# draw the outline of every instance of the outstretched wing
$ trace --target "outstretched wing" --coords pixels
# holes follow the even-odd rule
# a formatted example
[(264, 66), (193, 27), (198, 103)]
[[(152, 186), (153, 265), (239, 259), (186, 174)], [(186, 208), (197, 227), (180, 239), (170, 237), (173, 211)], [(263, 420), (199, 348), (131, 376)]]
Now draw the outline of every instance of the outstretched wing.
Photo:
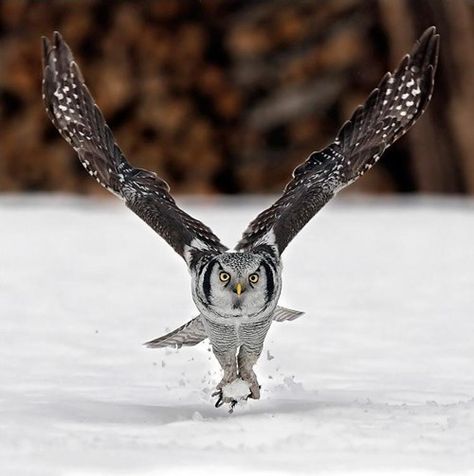
[[(183, 325), (165, 335), (159, 337), (145, 343), (144, 345), (150, 348), (163, 348), (168, 347), (179, 348), (183, 346), (192, 346), (196, 345), (208, 337), (202, 318), (200, 314)], [(303, 315), (303, 312), (290, 309), (281, 306), (277, 306), (272, 319), (279, 322), (288, 321), (292, 321)]]
[(200, 315), (167, 334), (145, 343), (144, 345), (150, 348), (159, 348), (170, 347), (179, 348), (183, 346), (192, 346), (196, 345), (208, 337)]
[(411, 53), (405, 56), (394, 73), (387, 73), (365, 103), (357, 108), (349, 121), (344, 124), (333, 143), (321, 151), (311, 154), (307, 160), (295, 169), (292, 180), (288, 183), (282, 196), (270, 207), (262, 212), (250, 224), (236, 247), (237, 250), (248, 250), (262, 243), (277, 245), (280, 254), (308, 221), (341, 189), (352, 183), (374, 165), (386, 148), (406, 133), (424, 111), (431, 97), (437, 60), (439, 39), (434, 27), (427, 29), (415, 45)]
[(273, 315), (272, 319), (275, 321), (279, 322), (288, 321), (292, 321), (296, 319), (304, 314), (304, 312), (298, 311), (291, 309), (286, 308), (282, 306), (277, 306)]
[(82, 164), (90, 174), (103, 186), (124, 200), (127, 206), (141, 218), (173, 247), (175, 251), (189, 261), (188, 251), (196, 249), (214, 252), (221, 252), (227, 249), (207, 226), (187, 214), (178, 207), (169, 192), (169, 185), (153, 172), (135, 168), (125, 159), (102, 115), (83, 80), (82, 75), (69, 48), (59, 33), (55, 31), (53, 41), (43, 38), (43, 98), (48, 115), (61, 134), (77, 153)]

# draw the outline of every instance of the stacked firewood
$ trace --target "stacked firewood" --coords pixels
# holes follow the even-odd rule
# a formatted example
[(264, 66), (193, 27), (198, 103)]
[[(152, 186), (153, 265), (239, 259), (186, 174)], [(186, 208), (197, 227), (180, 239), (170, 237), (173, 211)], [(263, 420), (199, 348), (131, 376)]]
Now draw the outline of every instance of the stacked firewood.
[[(184, 193), (277, 192), (287, 180), (292, 169), (310, 153), (331, 141), (341, 124), (364, 99), (386, 70), (394, 67), (416, 36), (428, 25), (440, 23), (441, 34), (468, 47), (473, 35), (468, 16), (474, 9), (460, 0), (452, 0), (466, 25), (454, 36), (452, 21), (439, 17), (445, 7), (443, 0), (396, 1), (384, 0), (238, 0), (72, 1), (32, 2), (24, 0), (3, 0), (0, 5), (0, 191), (28, 191), (53, 190), (100, 194), (101, 189), (83, 172), (72, 151), (50, 124), (41, 102), (40, 36), (59, 29), (73, 50), (89, 86), (126, 156), (134, 165), (157, 171), (172, 185), (174, 191)], [(463, 72), (461, 89), (451, 86), (447, 72), (441, 72), (435, 108), (411, 139), (403, 139), (389, 152), (389, 156), (353, 188), (366, 191), (401, 191), (474, 192), (474, 166), (465, 121), (474, 109), (472, 86), (473, 54), (463, 59), (459, 53), (454, 67)], [(449, 139), (441, 140), (435, 114), (449, 96), (452, 108), (444, 113), (443, 122), (449, 130)], [(446, 59), (454, 44), (446, 44)], [(429, 138), (436, 137), (437, 145)]]

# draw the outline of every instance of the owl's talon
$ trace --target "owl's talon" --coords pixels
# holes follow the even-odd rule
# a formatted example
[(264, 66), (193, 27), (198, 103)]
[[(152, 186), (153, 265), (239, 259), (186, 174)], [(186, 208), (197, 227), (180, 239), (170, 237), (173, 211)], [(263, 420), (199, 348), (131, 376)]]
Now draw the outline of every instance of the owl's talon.
[(232, 400), (230, 403), (229, 414), (232, 414), (234, 410), (234, 407), (237, 405), (238, 401), (236, 400)]
[(227, 403), (229, 403), (229, 413), (233, 413), (234, 407), (238, 404), (238, 400), (223, 396), (223, 392), (221, 391), (217, 391), (219, 392), (214, 392), (211, 396), (213, 397), (218, 396), (218, 398), (215, 404), (215, 408), (219, 408), (223, 405)]
[(211, 397), (218, 397), (217, 401), (215, 403), (215, 408), (219, 408), (220, 407), (225, 403), (225, 399), (224, 399), (222, 390), (219, 390), (211, 394)]

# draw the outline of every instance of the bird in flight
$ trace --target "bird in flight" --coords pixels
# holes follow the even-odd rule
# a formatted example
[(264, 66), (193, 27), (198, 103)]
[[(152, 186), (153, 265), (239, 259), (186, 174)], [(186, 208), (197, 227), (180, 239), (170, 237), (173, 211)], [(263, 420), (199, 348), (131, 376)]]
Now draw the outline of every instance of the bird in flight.
[(199, 312), (197, 316), (174, 331), (146, 343), (151, 348), (192, 346), (208, 338), (214, 354), (223, 370), (223, 378), (217, 386), (217, 407), (227, 402), (231, 410), (238, 401), (249, 398), (260, 399), (260, 386), (253, 368), (262, 352), (265, 338), (272, 321), (293, 320), (303, 313), (278, 306), (282, 283), (281, 256), (290, 242), (305, 225), (338, 191), (352, 183), (371, 168), (387, 148), (408, 131), (424, 111), (432, 95), (439, 45), (439, 36), (434, 27), (429, 27), (394, 71), (385, 75), (363, 105), (358, 106), (352, 116), (341, 128), (332, 143), (322, 150), (313, 153), (295, 169), (280, 198), (251, 222), (233, 250), (229, 250), (208, 227), (179, 208), (172, 196), (168, 184), (154, 172), (136, 168), (127, 161), (87, 87), (70, 49), (59, 33), (55, 32), (52, 41), (43, 37), (43, 76), (42, 91), (47, 113), (55, 127), (76, 152), (82, 165), (100, 184), (123, 200), (127, 206), (163, 238), (184, 260), (191, 276), (193, 300)]

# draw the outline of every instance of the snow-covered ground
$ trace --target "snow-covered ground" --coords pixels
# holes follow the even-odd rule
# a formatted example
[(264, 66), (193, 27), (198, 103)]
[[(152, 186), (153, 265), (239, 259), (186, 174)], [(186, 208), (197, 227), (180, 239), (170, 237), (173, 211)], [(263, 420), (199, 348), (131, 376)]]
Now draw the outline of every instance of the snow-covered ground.
[[(331, 203), (306, 227), (285, 252), (283, 305), (307, 312), (293, 323), (273, 323), (257, 370), (262, 388), (262, 400), (249, 402), (229, 415), (224, 407), (215, 410), (210, 394), (221, 375), (207, 343), (177, 351), (149, 350), (140, 345), (195, 316), (186, 268), (178, 255), (119, 202), (86, 199), (3, 196), (0, 203), (0, 475), (60, 475), (300, 474), (345, 473), (372, 474), (410, 472), (474, 472), (474, 202), (455, 200), (391, 201), (379, 198), (368, 201), (351, 197)], [(271, 198), (245, 202), (183, 200), (187, 209), (208, 224), (231, 246), (249, 221)]]

